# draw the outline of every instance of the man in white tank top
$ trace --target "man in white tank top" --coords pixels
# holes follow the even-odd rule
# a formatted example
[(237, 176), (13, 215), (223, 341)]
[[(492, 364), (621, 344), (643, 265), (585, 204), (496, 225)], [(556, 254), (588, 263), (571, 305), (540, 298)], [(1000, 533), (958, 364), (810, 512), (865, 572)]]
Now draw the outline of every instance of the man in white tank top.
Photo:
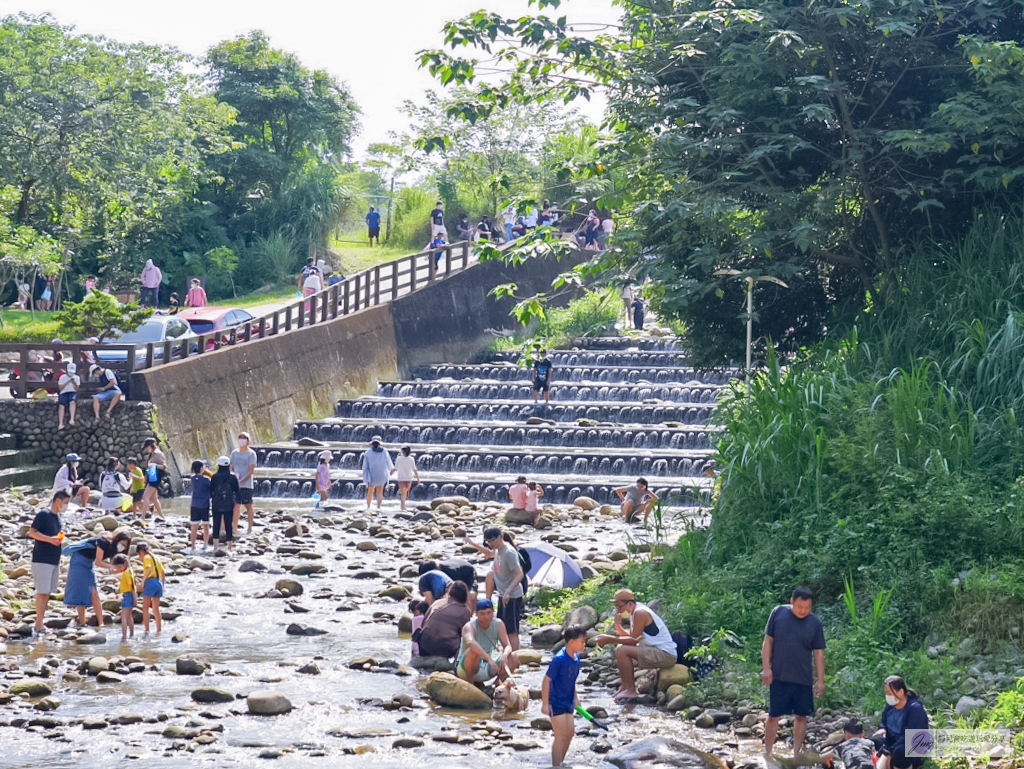
[[(615, 635), (599, 634), (595, 640), (598, 646), (617, 644), (616, 659), (621, 681), (620, 688), (614, 695), (616, 702), (636, 700), (639, 696), (635, 688), (635, 669), (665, 669), (673, 667), (677, 660), (676, 645), (663, 620), (647, 606), (636, 601), (634, 593), (626, 588), (614, 593), (613, 602), (615, 609)], [(623, 628), (621, 621), (623, 614), (630, 617), (630, 626), (628, 630)]]

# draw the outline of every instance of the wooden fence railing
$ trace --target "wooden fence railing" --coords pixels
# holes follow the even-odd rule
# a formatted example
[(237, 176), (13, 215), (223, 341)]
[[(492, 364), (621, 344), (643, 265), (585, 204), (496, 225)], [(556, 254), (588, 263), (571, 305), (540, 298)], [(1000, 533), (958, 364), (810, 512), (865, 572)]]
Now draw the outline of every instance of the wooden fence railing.
[(66, 343), (59, 346), (18, 343), (0, 343), (0, 377), (7, 370), (7, 379), (0, 378), (0, 387), (9, 386), (13, 396), (24, 398), (39, 388), (56, 393), (57, 377), (68, 362), (76, 362), (83, 381), (81, 395), (89, 395), (99, 387), (93, 382), (86, 383), (89, 366), (94, 363), (113, 371), (126, 398), (130, 396), (130, 377), (132, 373), (211, 352), (226, 346), (241, 344), (332, 320), (374, 306), (387, 303), (418, 290), (472, 265), (470, 242), (459, 242), (371, 267), (309, 297), (298, 299), (282, 308), (233, 327), (199, 335), (137, 345)]

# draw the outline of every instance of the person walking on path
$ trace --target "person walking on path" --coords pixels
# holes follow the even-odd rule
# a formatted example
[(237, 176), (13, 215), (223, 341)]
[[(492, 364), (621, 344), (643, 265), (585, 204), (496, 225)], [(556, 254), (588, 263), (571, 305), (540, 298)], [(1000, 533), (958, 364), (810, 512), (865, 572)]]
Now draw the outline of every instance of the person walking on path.
[(239, 491), (239, 485), (238, 478), (231, 472), (229, 456), (220, 456), (217, 461), (218, 469), (211, 478), (210, 491), (213, 524), (212, 529), (212, 537), (215, 554), (219, 551), (219, 546), (221, 539), (221, 525), (225, 527), (225, 534), (223, 538), (226, 550), (231, 551), (233, 537), (233, 524)]
[(207, 295), (205, 290), (200, 283), (199, 278), (192, 278), (189, 290), (186, 295), (185, 302), (185, 307), (196, 308), (201, 308), (207, 306)]
[(146, 519), (152, 506), (157, 517), (163, 518), (162, 506), (159, 496), (159, 488), (161, 477), (161, 473), (166, 472), (167, 462), (166, 456), (163, 451), (159, 449), (155, 438), (147, 438), (144, 442), (142, 450), (146, 458), (146, 466), (144, 472), (146, 480), (146, 487), (143, 494), (142, 502), (141, 517)]
[(922, 766), (923, 757), (908, 757), (906, 753), (907, 730), (922, 730), (928, 728), (928, 716), (916, 693), (906, 685), (902, 677), (894, 674), (885, 679), (884, 686), (886, 705), (882, 713), (879, 731), (875, 734), (883, 740), (877, 765), (879, 769), (908, 769)]
[(444, 224), (444, 217), (443, 202), (438, 200), (436, 206), (430, 213), (431, 233), (431, 239), (434, 240), (440, 235), (447, 239), (448, 234)]
[(149, 617), (152, 610), (156, 632), (160, 634), (162, 627), (162, 620), (160, 608), (160, 600), (163, 596), (164, 580), (164, 568), (158, 557), (149, 552), (149, 545), (145, 542), (140, 542), (136, 548), (143, 565), (142, 588), (142, 613), (144, 634), (149, 635)]
[(113, 569), (111, 559), (118, 554), (127, 554), (131, 544), (131, 535), (125, 532), (112, 536), (108, 535), (100, 536), (77, 543), (66, 548), (65, 552), (71, 555), (65, 587), (64, 604), (77, 610), (78, 626), (86, 626), (86, 608), (91, 606), (99, 628), (104, 626), (104, 615), (96, 584), (94, 568), (98, 566), (104, 568), (110, 573)]
[(189, 550), (195, 554), (198, 530), (202, 527), (202, 543), (204, 552), (209, 545), (210, 523), (210, 488), (211, 480), (202, 460), (194, 460), (191, 466), (192, 475), (190, 479), (191, 489), (190, 512), (190, 535)]
[(561, 766), (574, 736), (574, 710), (580, 704), (576, 689), (576, 682), (580, 669), (580, 654), (585, 648), (587, 639), (586, 632), (580, 625), (571, 625), (563, 631), (564, 647), (552, 658), (543, 680), (541, 694), (543, 714), (549, 717), (554, 737), (552, 748), (552, 765), (556, 767)]
[(623, 301), (626, 319), (626, 322), (629, 323), (631, 319), (632, 306), (634, 297), (634, 288), (628, 283), (620, 290), (620, 297)]
[(539, 394), (543, 390), (546, 404), (550, 403), (550, 386), (553, 370), (553, 365), (547, 358), (547, 353), (545, 349), (541, 349), (537, 358), (533, 363), (533, 399), (536, 404), (539, 399)]
[(109, 417), (113, 409), (119, 402), (122, 396), (122, 391), (119, 386), (116, 376), (110, 368), (104, 368), (98, 364), (92, 364), (89, 368), (89, 374), (100, 386), (98, 390), (92, 397), (94, 416), (96, 422), (100, 420), (101, 403), (109, 402), (105, 415)]
[(35, 587), (35, 615), (34, 634), (39, 635), (44, 631), (43, 619), (50, 597), (58, 592), (60, 571), (61, 545), (64, 537), (60, 514), (67, 506), (71, 496), (66, 488), (53, 492), (50, 508), (41, 510), (37, 513), (29, 529), (28, 536), (34, 541), (31, 562), (31, 569)]
[(476, 617), (467, 622), (462, 630), (462, 638), (456, 666), (456, 676), (470, 683), (481, 683), (496, 677), (500, 680), (504, 680), (519, 667), (519, 660), (505, 625), (500, 621), (496, 621), (493, 603), (488, 599), (479, 599), (476, 608)]
[(631, 304), (634, 329), (638, 331), (642, 331), (644, 326), (645, 312), (645, 306), (642, 297), (637, 294)]
[(247, 533), (252, 534), (254, 523), (254, 510), (253, 506), (254, 484), (254, 473), (257, 466), (257, 454), (250, 446), (250, 435), (246, 432), (240, 432), (237, 437), (238, 449), (232, 451), (230, 457), (231, 469), (238, 479), (239, 488), (234, 513), (233, 523), (236, 536), (240, 531), (239, 525), (242, 505), (246, 507), (248, 524)]
[(155, 308), (159, 306), (159, 286), (161, 285), (163, 277), (162, 271), (154, 264), (152, 259), (148, 259), (141, 275), (141, 279), (142, 289), (140, 303), (143, 307), (148, 305)]
[(374, 239), (378, 240), (376, 245), (380, 246), (380, 225), (381, 215), (371, 206), (368, 213), (365, 218), (368, 229), (369, 242), (372, 247)]
[(382, 446), (380, 436), (374, 436), (371, 441), (370, 447), (364, 454), (362, 460), (362, 469), (363, 481), (367, 488), (367, 510), (371, 510), (373, 496), (377, 497), (377, 510), (381, 511), (384, 489), (395, 466), (389, 454)]
[(789, 604), (776, 606), (771, 612), (765, 629), (761, 652), (762, 662), (762, 682), (770, 686), (769, 701), (769, 717), (765, 723), (764, 736), (765, 755), (771, 755), (776, 740), (780, 716), (794, 714), (793, 736), (794, 756), (799, 757), (802, 751), (807, 727), (807, 718), (814, 712), (814, 697), (822, 697), (825, 688), (824, 639), (822, 623), (812, 612), (812, 593), (808, 588), (798, 587), (792, 592)]
[(64, 413), (66, 407), (69, 414), (69, 425), (75, 426), (78, 393), (81, 385), (81, 377), (77, 375), (77, 365), (73, 363), (68, 363), (65, 371), (58, 378), (59, 393), (58, 398), (58, 430), (64, 430)]
[(396, 478), (399, 489), (401, 504), (401, 510), (405, 511), (408, 496), (414, 481), (420, 484), (420, 478), (415, 459), (411, 453), (411, 446), (403, 445), (395, 461)]
[(80, 459), (78, 453), (67, 453), (65, 464), (61, 466), (55, 475), (53, 486), (54, 492), (64, 489), (68, 491), (69, 495), (77, 501), (80, 506), (85, 507), (89, 505), (89, 488), (80, 477), (78, 470)]
[[(644, 604), (637, 602), (634, 593), (626, 588), (615, 592), (612, 600), (615, 612), (614, 634), (599, 634), (594, 641), (599, 646), (613, 644), (617, 646), (615, 655), (621, 682), (620, 688), (612, 697), (617, 701), (635, 701), (639, 696), (635, 688), (635, 669), (665, 669), (673, 667), (677, 660), (676, 644), (663, 620), (654, 611)], [(630, 620), (629, 630), (624, 630), (621, 619), (627, 615)]]
[(485, 544), (494, 552), (494, 559), (492, 568), (495, 591), (498, 595), (498, 605), (497, 616), (502, 622), (507, 630), (510, 644), (513, 651), (519, 650), (519, 637), (520, 621), (524, 607), (524, 590), (522, 584), (524, 574), (517, 550), (506, 542), (501, 529), (497, 527), (490, 527), (484, 531)]

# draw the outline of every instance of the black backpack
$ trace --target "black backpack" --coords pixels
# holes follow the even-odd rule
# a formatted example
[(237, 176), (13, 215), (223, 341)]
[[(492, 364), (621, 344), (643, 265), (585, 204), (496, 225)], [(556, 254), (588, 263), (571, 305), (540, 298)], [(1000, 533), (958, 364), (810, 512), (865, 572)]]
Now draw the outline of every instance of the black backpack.
[(687, 660), (687, 656), (693, 647), (692, 637), (686, 631), (675, 631), (671, 636), (676, 645), (677, 652), (676, 659), (678, 664), (684, 664), (691, 667), (694, 663)]
[(528, 588), (529, 582), (528, 573), (532, 568), (532, 560), (524, 548), (517, 549), (518, 559), (524, 575), (523, 579), (521, 583), (523, 588), (524, 594)]
[(212, 506), (219, 511), (233, 506), (235, 502), (235, 496), (230, 477), (226, 477), (218, 479), (216, 475), (211, 481), (212, 493)]

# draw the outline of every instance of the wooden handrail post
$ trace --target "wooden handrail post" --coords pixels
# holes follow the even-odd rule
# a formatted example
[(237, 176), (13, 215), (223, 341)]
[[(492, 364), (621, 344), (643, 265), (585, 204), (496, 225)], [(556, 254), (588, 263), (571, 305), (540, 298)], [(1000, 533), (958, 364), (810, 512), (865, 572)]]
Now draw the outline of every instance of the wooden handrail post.
[(409, 293), (416, 291), (416, 272), (418, 256), (419, 255), (413, 254), (409, 260), (410, 268), (409, 272), (410, 276)]
[(380, 304), (380, 287), (381, 273), (380, 266), (379, 264), (374, 267), (374, 292), (373, 303), (375, 306)]
[(391, 276), (392, 284), (392, 301), (397, 300), (398, 296), (399, 265), (400, 260), (395, 260), (392, 264), (392, 278)]
[(303, 328), (306, 324), (306, 318), (307, 306), (310, 303), (308, 299), (307, 300), (299, 302), (297, 306), (298, 314), (298, 328)]
[(171, 340), (165, 340), (164, 345), (163, 363), (165, 364), (169, 362), (172, 358), (173, 353)]
[(285, 309), (285, 332), (291, 331), (292, 323), (291, 321), (292, 317), (292, 311), (294, 307), (293, 305), (288, 305)]
[(462, 248), (462, 255), (463, 269), (467, 269), (469, 265), (470, 245), (468, 242), (464, 242)]
[(371, 300), (371, 274), (368, 269), (365, 273), (364, 286), (365, 294), (363, 303), (363, 307), (366, 308), (370, 306)]
[(428, 283), (433, 283), (436, 279), (438, 250), (430, 251), (428, 258)]
[(445, 276), (450, 275), (452, 271), (452, 246), (448, 245), (445, 250)]
[(350, 280), (347, 278), (344, 282), (343, 314), (349, 314), (350, 308)]
[(353, 312), (358, 311), (359, 307), (360, 299), (361, 277), (361, 273), (357, 273), (354, 277), (353, 295)]

